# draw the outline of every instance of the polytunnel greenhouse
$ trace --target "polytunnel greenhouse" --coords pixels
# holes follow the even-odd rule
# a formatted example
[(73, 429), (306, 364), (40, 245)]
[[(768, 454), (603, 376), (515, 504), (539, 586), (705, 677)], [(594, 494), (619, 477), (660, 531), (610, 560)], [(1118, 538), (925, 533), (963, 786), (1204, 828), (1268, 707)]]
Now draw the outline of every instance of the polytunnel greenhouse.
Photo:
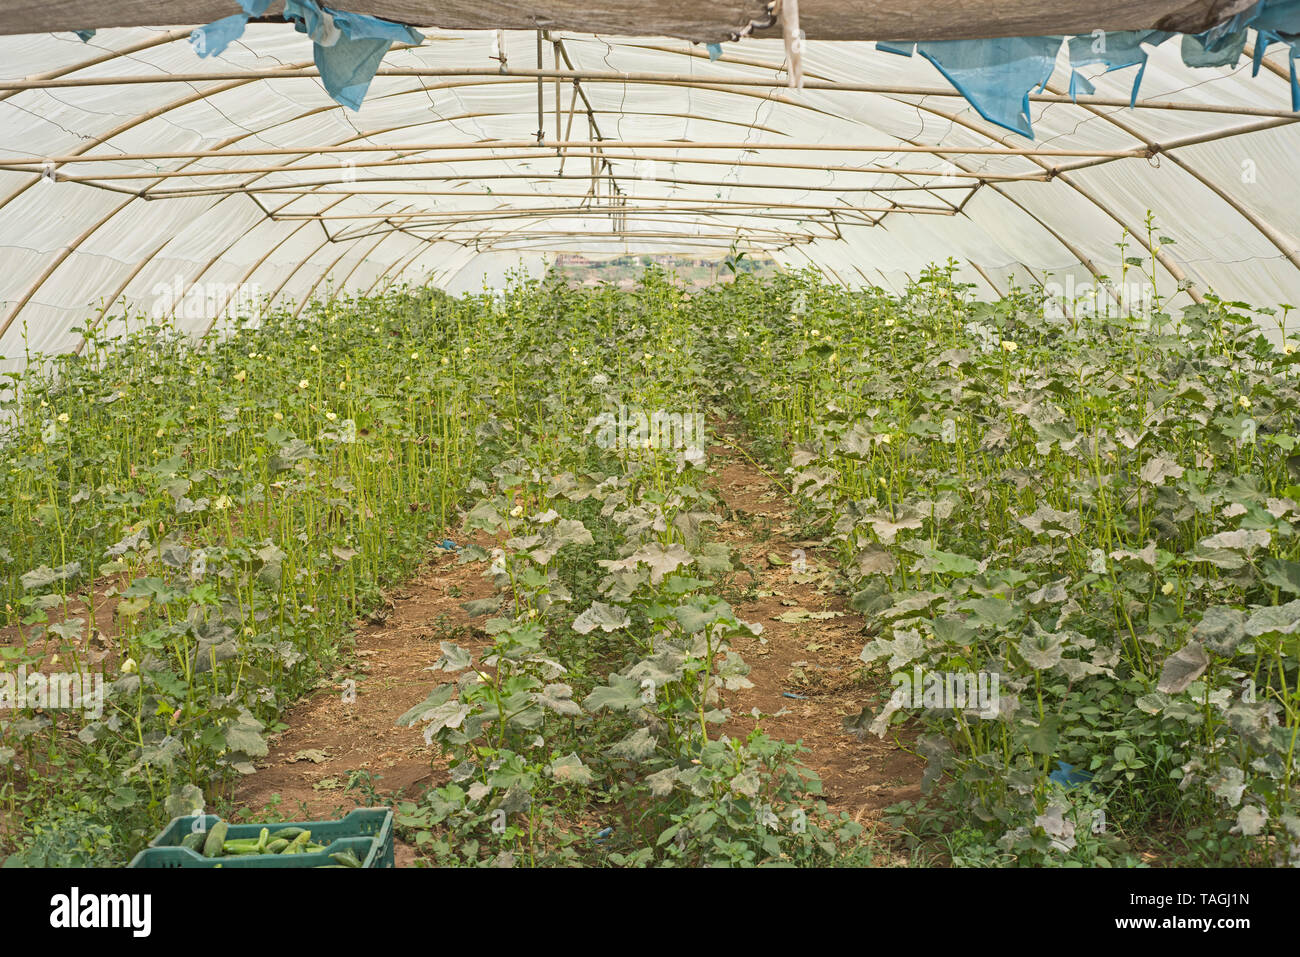
[[(1300, 863), (1300, 385), (1300, 226), (1300, 3), (1295, 0), (1059, 0), (463, 2), (355, 0), (345, 12), (308, 0), (49, 1), (0, 3), (0, 592), (0, 856), (8, 867), (889, 867), (1286, 868)], [(52, 928), (106, 926), (75, 890), (50, 902)], [(1162, 905), (1135, 893), (1105, 919)]]

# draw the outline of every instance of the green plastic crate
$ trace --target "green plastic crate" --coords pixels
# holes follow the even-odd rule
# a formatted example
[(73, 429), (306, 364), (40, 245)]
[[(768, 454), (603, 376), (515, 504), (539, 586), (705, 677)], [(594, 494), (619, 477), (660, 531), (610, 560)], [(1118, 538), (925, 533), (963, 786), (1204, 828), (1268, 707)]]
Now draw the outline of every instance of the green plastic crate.
[[(177, 817), (131, 861), (131, 868), (212, 868), (218, 865), (224, 868), (310, 868), (333, 864), (330, 854), (351, 850), (366, 868), (394, 868), (392, 813), (388, 807), (352, 810), (341, 820), (327, 821), (230, 824), (227, 839), (257, 838), (263, 826), (272, 831), (291, 826), (311, 830), (312, 842), (326, 845), (324, 851), (289, 855), (267, 854), (208, 858), (180, 845), (197, 820), (195, 816)], [(203, 815), (205, 830), (212, 827), (221, 819), (214, 815)]]

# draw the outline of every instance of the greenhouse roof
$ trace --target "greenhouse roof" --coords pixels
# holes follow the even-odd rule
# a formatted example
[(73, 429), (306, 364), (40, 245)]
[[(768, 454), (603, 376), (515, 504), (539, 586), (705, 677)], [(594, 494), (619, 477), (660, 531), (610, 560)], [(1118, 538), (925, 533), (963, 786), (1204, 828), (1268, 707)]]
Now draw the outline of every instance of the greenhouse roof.
[[(1021, 285), (1118, 279), (1123, 256), (1155, 257), (1161, 293), (1186, 286), (1174, 306), (1210, 293), (1264, 304), (1300, 301), (1300, 205), (1293, 177), (1298, 148), (1290, 40), (1300, 28), (1300, 3), (1093, 3), (1080, 23), (1078, 3), (802, 3), (800, 34), (764, 3), (443, 4), (435, 14), (408, 0), (362, 3), (306, 31), (366, 28), (370, 16), (386, 18), (382, 63), (372, 81), (363, 63), (337, 63), (260, 1), (251, 22), (235, 3), (186, 0), (166, 6), (119, 0), (105, 3), (5, 3), (0, 52), (0, 355), (77, 349), (84, 322), (164, 302), (182, 325), (202, 332), (213, 312), (185, 307), (191, 289), (215, 290), (219, 306), (250, 286), (295, 310), (327, 290), (362, 292), (396, 280), (431, 281), (457, 292), (552, 254), (755, 250), (795, 269), (810, 263), (836, 283), (898, 287), (930, 263), (952, 257), (983, 296)], [(182, 28), (148, 26), (162, 11)], [(976, 36), (1020, 39), (948, 44)]]

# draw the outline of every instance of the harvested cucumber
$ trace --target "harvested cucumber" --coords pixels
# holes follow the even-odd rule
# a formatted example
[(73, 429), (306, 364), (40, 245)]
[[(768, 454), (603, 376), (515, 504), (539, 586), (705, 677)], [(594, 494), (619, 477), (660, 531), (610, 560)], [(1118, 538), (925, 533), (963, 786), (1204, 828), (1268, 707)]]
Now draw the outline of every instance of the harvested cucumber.
[(270, 841), (266, 849), (266, 853), (277, 854), (283, 852), (288, 846), (290, 842), (283, 838)]
[(260, 853), (255, 846), (233, 846), (225, 845), (223, 856), (245, 856), (256, 855)]
[(228, 829), (228, 823), (219, 820), (208, 833), (203, 846), (203, 857), (212, 858), (220, 856)]
[(352, 850), (348, 849), (341, 852), (331, 854), (330, 858), (343, 867), (362, 868), (362, 863), (356, 856)]
[(281, 839), (292, 840), (304, 831), (304, 829), (296, 826), (290, 826), (278, 830), (270, 835), (272, 840)]
[(195, 832), (186, 835), (182, 841), (181, 846), (193, 851), (197, 853), (201, 853), (203, 849), (206, 835), (201, 832)]

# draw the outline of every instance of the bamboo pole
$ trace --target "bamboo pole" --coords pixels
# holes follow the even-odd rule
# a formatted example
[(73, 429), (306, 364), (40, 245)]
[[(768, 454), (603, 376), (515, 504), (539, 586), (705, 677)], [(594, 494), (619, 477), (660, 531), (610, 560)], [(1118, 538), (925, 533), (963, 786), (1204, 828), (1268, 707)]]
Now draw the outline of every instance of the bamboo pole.
[[(706, 76), (643, 71), (628, 72), (585, 70), (402, 67), (380, 67), (375, 76), (383, 77), (436, 78), (480, 78), (487, 83), (520, 78), (529, 82), (550, 80), (684, 86), (689, 87), (709, 85), (779, 89), (788, 87), (788, 79), (728, 75)], [(109, 76), (0, 79), (0, 91), (126, 85), (210, 82), (234, 80), (319, 78), (319, 70), (312, 66), (285, 69), (202, 71), (162, 75), (148, 74)], [(950, 87), (877, 84), (805, 79), (802, 90), (924, 97), (962, 97), (961, 93)], [(1147, 109), (1281, 117), (1294, 115), (1288, 110), (1164, 100), (1138, 101), (1136, 108)], [(1031, 102), (1057, 103), (1122, 108), (1130, 107), (1129, 99), (1088, 95), (1072, 98), (1064, 94), (1030, 93)]]
[[(796, 220), (811, 220), (817, 218), (817, 214), (799, 216), (789, 213), (768, 213), (766, 204), (748, 208), (715, 210), (693, 206), (667, 206), (627, 207), (622, 203), (600, 206), (508, 207), (497, 209), (471, 209), (440, 212), (433, 209), (399, 213), (381, 210), (365, 213), (339, 213), (335, 214), (303, 213), (273, 214), (271, 218), (278, 221), (309, 220), (394, 220), (419, 218), (442, 217), (449, 221), (464, 217), (497, 216), (503, 217), (569, 215), (588, 216), (614, 212), (636, 215), (643, 213), (688, 213), (694, 215), (729, 215), (747, 218)], [(921, 214), (955, 215), (952, 208), (887, 206), (881, 207), (802, 207), (791, 203), (791, 208), (813, 208), (820, 212), (861, 213), (903, 212)]]
[[(540, 148), (667, 150), (705, 150), (749, 152), (764, 150), (822, 152), (1049, 157), (1147, 158), (1155, 153), (1150, 149), (1083, 149), (1001, 146), (945, 146), (941, 144), (893, 143), (889, 144), (805, 142), (646, 140), (564, 140), (546, 141)], [(459, 150), (529, 150), (540, 145), (528, 140), (485, 140), (472, 142), (302, 147), (272, 147), (235, 150), (128, 153), (90, 157), (80, 153), (64, 156), (5, 159), (6, 165), (43, 167), (48, 164), (61, 165), (90, 162), (154, 161), (165, 159), (200, 159), (284, 155), (382, 152), (417, 153)], [(1298, 114), (1283, 121), (1275, 120), (1245, 129), (1267, 128), (1300, 120)], [(1227, 132), (1203, 135), (1200, 142), (1235, 133)], [(229, 171), (233, 173), (258, 172), (262, 170), (241, 168)], [(225, 171), (214, 171), (209, 175), (220, 175)], [(168, 171), (156, 171), (159, 176)]]
[[(152, 48), (170, 43), (176, 40), (187, 38), (191, 32), (190, 28), (173, 30), (115, 51), (106, 51), (101, 54), (58, 69), (27, 77), (30, 80), (48, 80), (67, 76), (69, 74), (139, 53)], [(18, 94), (19, 90), (0, 91), (0, 103)]]

